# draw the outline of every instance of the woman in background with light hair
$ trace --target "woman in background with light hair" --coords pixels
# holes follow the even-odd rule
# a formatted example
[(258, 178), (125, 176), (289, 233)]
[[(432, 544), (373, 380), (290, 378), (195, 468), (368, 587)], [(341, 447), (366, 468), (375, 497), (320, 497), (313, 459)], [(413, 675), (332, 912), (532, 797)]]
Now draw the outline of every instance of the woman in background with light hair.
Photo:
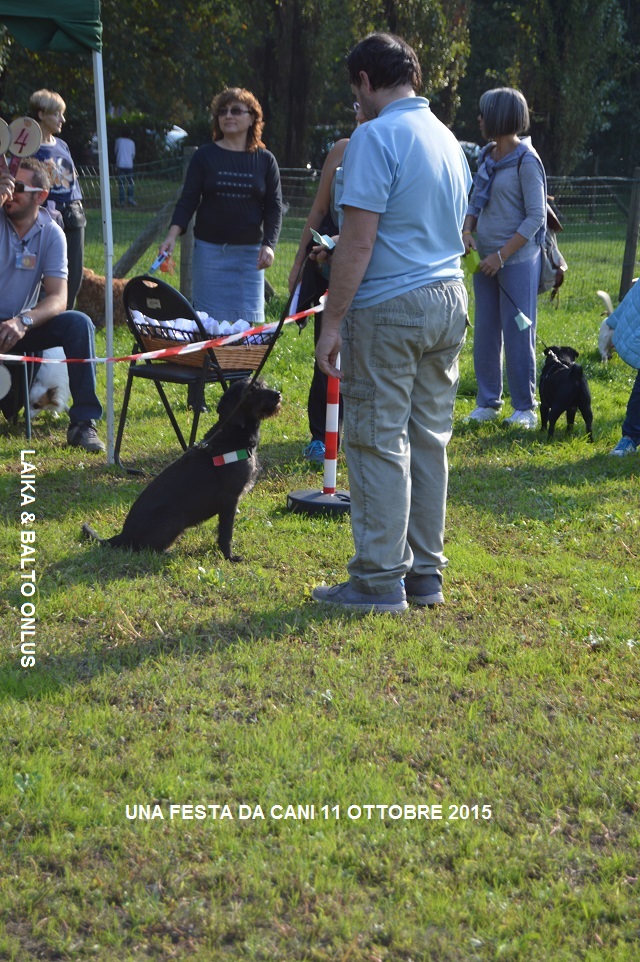
[(264, 124), (261, 106), (252, 93), (242, 88), (227, 88), (214, 98), (211, 107), (213, 122), (213, 142), (198, 148), (189, 164), (181, 197), (177, 203), (167, 237), (160, 247), (160, 252), (172, 252), (178, 236), (184, 232), (195, 212), (193, 276), (193, 306), (218, 320), (234, 323), (241, 318), (255, 325), (264, 322), (264, 269), (272, 266), (282, 218), (282, 202), (279, 169), (274, 157), (264, 146), (261, 139)]
[[(478, 388), (475, 408), (468, 419), (481, 422), (496, 419), (502, 406), (502, 361), (503, 349), (513, 413), (504, 423), (527, 429), (537, 428), (535, 342), (537, 299), (541, 261), (540, 247), (546, 218), (546, 176), (541, 160), (529, 142), (519, 139), (529, 128), (529, 110), (522, 92), (511, 88), (496, 88), (483, 93), (479, 103), (479, 120), (481, 135), (490, 142), (482, 149), (463, 229), (465, 252), (477, 248), (481, 258), (478, 272), (474, 276), (475, 308), (474, 335), (474, 364)], [(515, 319), (519, 311), (533, 322), (521, 329)]]
[(82, 193), (79, 185), (77, 172), (67, 144), (59, 136), (65, 121), (66, 104), (57, 92), (43, 88), (33, 93), (30, 98), (31, 116), (39, 123), (42, 133), (42, 144), (34, 156), (45, 164), (50, 176), (51, 186), (49, 197), (62, 216), (67, 243), (68, 275), (68, 297), (67, 308), (72, 310), (82, 281), (86, 219), (82, 203)]

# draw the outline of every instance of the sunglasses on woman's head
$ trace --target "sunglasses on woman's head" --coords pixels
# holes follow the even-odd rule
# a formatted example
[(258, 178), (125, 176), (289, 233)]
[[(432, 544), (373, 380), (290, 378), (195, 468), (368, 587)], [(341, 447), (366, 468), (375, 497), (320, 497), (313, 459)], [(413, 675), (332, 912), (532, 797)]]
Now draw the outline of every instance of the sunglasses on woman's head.
[(13, 190), (13, 194), (28, 192), (40, 192), (45, 188), (39, 187), (33, 187), (29, 186), (22, 182), (16, 180)]
[(225, 117), (228, 113), (235, 117), (245, 114), (251, 113), (249, 110), (243, 109), (237, 106), (232, 106), (234, 107), (222, 108), (217, 112), (217, 117), (220, 118)]

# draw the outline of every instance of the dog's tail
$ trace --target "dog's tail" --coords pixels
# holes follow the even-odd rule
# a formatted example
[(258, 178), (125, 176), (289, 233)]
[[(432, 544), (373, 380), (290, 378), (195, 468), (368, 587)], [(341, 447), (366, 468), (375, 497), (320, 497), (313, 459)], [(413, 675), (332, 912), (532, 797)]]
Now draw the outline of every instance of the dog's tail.
[(87, 540), (92, 540), (104, 545), (104, 544), (108, 543), (106, 539), (104, 539), (87, 523), (83, 523), (82, 528), (82, 536)]
[(601, 290), (597, 290), (596, 293), (597, 295), (602, 301), (606, 310), (606, 316), (610, 316), (613, 312), (614, 309), (610, 295), (606, 292)]

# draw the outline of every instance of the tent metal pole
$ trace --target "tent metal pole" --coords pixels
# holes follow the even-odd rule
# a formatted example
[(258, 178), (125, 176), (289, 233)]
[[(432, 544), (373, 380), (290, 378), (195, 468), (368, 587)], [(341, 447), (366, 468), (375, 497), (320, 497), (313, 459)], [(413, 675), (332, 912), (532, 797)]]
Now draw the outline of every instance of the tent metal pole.
[[(113, 239), (107, 137), (106, 126), (106, 112), (102, 52), (92, 51), (97, 127), (103, 239), (105, 263), (105, 303), (106, 349), (107, 357), (114, 357), (113, 339)], [(114, 372), (112, 363), (107, 363), (106, 368), (107, 464), (114, 464)]]

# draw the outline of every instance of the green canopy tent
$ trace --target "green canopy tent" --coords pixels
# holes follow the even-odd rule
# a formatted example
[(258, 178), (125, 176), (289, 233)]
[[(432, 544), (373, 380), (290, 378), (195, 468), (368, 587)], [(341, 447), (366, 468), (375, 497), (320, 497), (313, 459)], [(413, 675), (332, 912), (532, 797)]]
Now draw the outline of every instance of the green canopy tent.
[[(108, 171), (105, 100), (102, 60), (102, 29), (99, 0), (30, 0), (25, 4), (24, 0), (0, 0), (0, 20), (16, 40), (27, 48), (38, 51), (69, 52), (92, 56), (96, 110), (105, 262), (105, 305), (107, 356), (113, 356), (113, 303), (112, 296), (113, 254), (113, 239)], [(107, 367), (107, 440), (108, 462), (113, 464), (114, 432), (113, 368), (110, 363)]]

